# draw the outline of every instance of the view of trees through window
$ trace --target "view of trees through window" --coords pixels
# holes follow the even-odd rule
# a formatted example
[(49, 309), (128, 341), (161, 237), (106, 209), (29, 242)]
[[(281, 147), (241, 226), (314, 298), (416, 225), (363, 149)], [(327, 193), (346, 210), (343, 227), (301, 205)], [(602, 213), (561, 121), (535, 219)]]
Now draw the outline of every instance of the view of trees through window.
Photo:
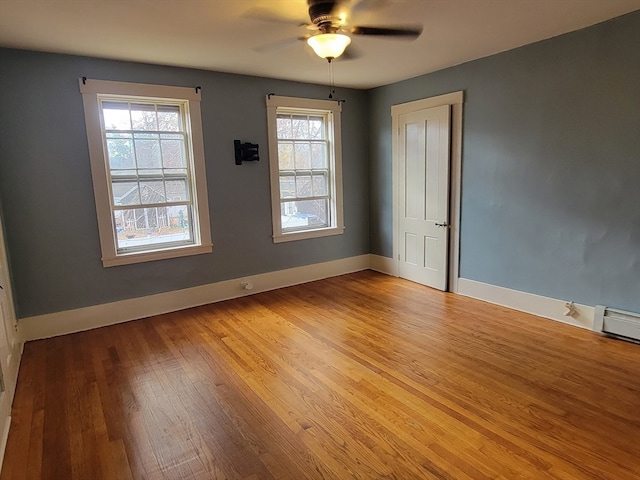
[(279, 110), (277, 117), (277, 126), (279, 177), (282, 227), (283, 231), (300, 230), (311, 228), (327, 227), (330, 223), (330, 191), (329, 146), (327, 119), (325, 115), (282, 112)]
[(193, 242), (191, 199), (184, 122), (180, 105), (110, 100), (102, 100), (102, 110), (112, 198), (112, 209), (118, 250), (132, 250), (154, 244), (189, 243)]

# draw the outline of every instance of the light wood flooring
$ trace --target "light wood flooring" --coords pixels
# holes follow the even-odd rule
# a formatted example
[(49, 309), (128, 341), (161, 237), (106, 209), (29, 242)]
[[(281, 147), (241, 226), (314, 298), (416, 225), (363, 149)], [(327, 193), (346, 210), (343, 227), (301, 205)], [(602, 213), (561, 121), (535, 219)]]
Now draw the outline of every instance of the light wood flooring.
[(464, 297), (440, 292), (389, 276), (367, 271), (72, 335), (28, 343), (24, 350), (1, 480), (32, 479), (70, 480), (127, 479), (450, 479), (636, 480), (640, 478), (640, 346)]

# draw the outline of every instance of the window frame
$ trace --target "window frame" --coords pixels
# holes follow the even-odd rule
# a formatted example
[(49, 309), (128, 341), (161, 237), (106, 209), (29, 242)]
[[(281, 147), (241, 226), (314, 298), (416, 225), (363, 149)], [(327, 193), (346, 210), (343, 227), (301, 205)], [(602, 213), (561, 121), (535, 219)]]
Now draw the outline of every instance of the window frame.
[[(342, 234), (344, 230), (343, 209), (342, 158), (341, 127), (341, 102), (329, 100), (324, 100), (268, 95), (266, 99), (268, 132), (273, 238), (274, 243), (322, 237)], [(280, 177), (277, 129), (277, 114), (283, 112), (293, 114), (297, 113), (327, 116), (328, 120), (327, 130), (328, 142), (329, 212), (330, 221), (329, 225), (316, 228), (307, 228), (291, 231), (284, 231), (282, 226), (281, 207)]]
[[(208, 253), (212, 252), (211, 236), (200, 104), (200, 91), (193, 88), (95, 80), (80, 78), (79, 83), (82, 94), (94, 193), (103, 266), (107, 267)], [(185, 131), (186, 135), (185, 148), (191, 163), (187, 168), (192, 196), (193, 242), (185, 245), (173, 245), (161, 244), (156, 248), (118, 252), (116, 237), (117, 233), (113, 219), (110, 172), (103, 125), (101, 99), (115, 97), (132, 102), (138, 101), (177, 103), (184, 105), (185, 111)]]

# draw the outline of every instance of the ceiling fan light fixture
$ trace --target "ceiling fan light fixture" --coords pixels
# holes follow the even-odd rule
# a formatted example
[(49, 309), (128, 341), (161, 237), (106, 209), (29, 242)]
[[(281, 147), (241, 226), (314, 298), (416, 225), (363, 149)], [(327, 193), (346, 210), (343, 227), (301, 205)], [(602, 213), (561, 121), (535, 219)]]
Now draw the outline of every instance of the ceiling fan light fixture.
[(312, 36), (307, 39), (307, 43), (311, 46), (314, 51), (319, 57), (327, 59), (333, 59), (337, 58), (344, 53), (344, 51), (351, 42), (351, 38), (347, 35), (336, 33), (325, 33)]

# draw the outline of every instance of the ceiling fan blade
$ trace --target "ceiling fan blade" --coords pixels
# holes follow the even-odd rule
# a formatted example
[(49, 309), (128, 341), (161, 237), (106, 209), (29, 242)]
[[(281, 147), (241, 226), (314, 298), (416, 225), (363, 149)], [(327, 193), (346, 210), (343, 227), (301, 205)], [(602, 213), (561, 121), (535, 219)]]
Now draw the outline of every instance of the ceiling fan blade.
[(359, 26), (355, 26), (350, 29), (350, 33), (357, 35), (389, 36), (397, 37), (401, 37), (413, 39), (417, 38), (422, 32), (422, 26), (402, 27), (381, 27)]
[(277, 51), (297, 43), (301, 41), (305, 41), (310, 36), (306, 34), (306, 36), (290, 38), (266, 44), (261, 45), (253, 48), (253, 50), (259, 53), (268, 53)]

